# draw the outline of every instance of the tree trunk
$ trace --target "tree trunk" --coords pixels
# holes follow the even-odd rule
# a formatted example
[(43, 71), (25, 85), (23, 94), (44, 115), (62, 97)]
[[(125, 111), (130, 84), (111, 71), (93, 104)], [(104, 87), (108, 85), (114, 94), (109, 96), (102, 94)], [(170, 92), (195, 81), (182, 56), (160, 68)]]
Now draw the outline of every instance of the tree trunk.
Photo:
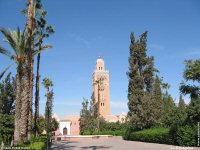
[(29, 70), (30, 68), (28, 63), (26, 59), (26, 62), (24, 70), (24, 84), (23, 82), (24, 90), (24, 95), (22, 100), (21, 113), (20, 128), (20, 132), (22, 140), (27, 140), (28, 123), (29, 109), (30, 92), (29, 87), (30, 87), (29, 82), (29, 78), (30, 80), (29, 75), (30, 75), (29, 72), (30, 72)]
[(34, 19), (34, 0), (29, 0), (28, 17), (28, 34), (29, 44), (27, 56), (27, 61), (28, 65), (27, 67), (28, 71), (27, 74), (29, 74), (28, 79), (28, 90), (27, 88), (28, 93), (26, 94), (30, 95), (28, 97), (28, 105), (27, 110), (28, 108), (27, 125), (27, 135), (29, 140), (31, 139), (31, 135), (32, 115), (32, 106), (33, 88), (33, 73), (34, 59), (33, 55), (34, 47), (34, 41), (33, 32), (35, 20)]
[(37, 69), (36, 84), (35, 99), (35, 111), (34, 124), (35, 131), (34, 133), (36, 137), (38, 134), (39, 118), (39, 104), (40, 96), (39, 98), (40, 83), (40, 52), (37, 56)]
[(30, 93), (29, 98), (29, 100), (28, 105), (29, 103), (28, 110), (28, 140), (31, 140), (32, 124), (32, 113), (33, 97), (33, 92), (34, 76), (33, 70), (34, 66), (34, 60), (32, 54), (30, 59), (31, 59), (30, 69), (29, 84), (29, 95)]
[(21, 67), (23, 66), (20, 66), (20, 63), (17, 69), (17, 73), (16, 86), (16, 101), (15, 108), (16, 106), (15, 111), (15, 123), (14, 138), (14, 145), (16, 145), (21, 141), (20, 134), (20, 126), (21, 110), (21, 94), (23, 89), (22, 88), (22, 69)]

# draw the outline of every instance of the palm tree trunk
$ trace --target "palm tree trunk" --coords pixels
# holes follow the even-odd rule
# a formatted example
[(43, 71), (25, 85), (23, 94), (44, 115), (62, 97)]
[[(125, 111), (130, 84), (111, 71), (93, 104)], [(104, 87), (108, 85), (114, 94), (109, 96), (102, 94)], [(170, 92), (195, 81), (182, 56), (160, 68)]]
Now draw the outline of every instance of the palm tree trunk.
[(31, 139), (31, 135), (32, 115), (32, 106), (33, 88), (33, 69), (34, 63), (33, 52), (34, 48), (33, 35), (33, 31), (32, 33), (34, 26), (34, 0), (29, 0), (28, 17), (28, 29), (29, 47), (27, 57), (28, 66), (27, 67), (28, 71), (27, 74), (29, 74), (29, 75), (26, 82), (28, 82), (28, 88), (27, 86), (28, 96), (28, 107), (27, 126), (27, 132), (28, 132), (27, 136), (29, 140)]
[(28, 140), (32, 139), (31, 138), (32, 126), (32, 113), (33, 97), (33, 92), (34, 76), (33, 70), (34, 66), (34, 60), (32, 55), (31, 57), (30, 71), (29, 82), (29, 95), (30, 93), (29, 98), (29, 100), (28, 105), (29, 103), (28, 110)]
[(16, 104), (15, 108), (16, 106), (15, 111), (15, 123), (14, 138), (14, 145), (18, 144), (21, 140), (20, 135), (20, 127), (21, 111), (21, 94), (23, 89), (22, 88), (22, 69), (21, 67), (23, 66), (20, 66), (20, 63), (17, 69), (17, 73), (16, 86), (16, 102), (15, 106)]
[(39, 119), (39, 104), (40, 96), (39, 98), (40, 83), (40, 52), (37, 56), (37, 72), (36, 81), (36, 85), (35, 100), (35, 115), (34, 120), (35, 118), (34, 123), (35, 133), (34, 133), (36, 137), (38, 134)]
[(29, 82), (30, 84), (29, 79), (30, 79), (29, 75), (30, 77), (29, 71), (30, 73), (29, 69), (30, 69), (29, 65), (26, 59), (26, 62), (24, 70), (24, 80), (23, 85), (24, 91), (24, 95), (22, 99), (21, 111), (20, 128), (20, 132), (22, 140), (27, 140), (28, 123), (29, 111), (29, 106), (30, 94), (30, 90), (29, 86), (30, 88)]

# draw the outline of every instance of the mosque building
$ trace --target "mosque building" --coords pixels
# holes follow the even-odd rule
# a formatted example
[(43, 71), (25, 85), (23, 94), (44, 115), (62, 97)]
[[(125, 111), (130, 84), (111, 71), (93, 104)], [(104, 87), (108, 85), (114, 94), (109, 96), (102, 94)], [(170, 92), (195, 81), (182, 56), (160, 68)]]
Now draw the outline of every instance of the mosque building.
[[(100, 105), (99, 106), (99, 110), (100, 116), (104, 117), (106, 121), (111, 122), (116, 122), (118, 121), (123, 122), (125, 121), (126, 113), (120, 113), (122, 114), (116, 116), (111, 114), (110, 94), (110, 81), (109, 72), (106, 68), (104, 59), (101, 57), (99, 57), (96, 62), (96, 66), (93, 75), (93, 96), (94, 104)], [(55, 135), (79, 135), (79, 115), (77, 115), (65, 116), (63, 120), (60, 120), (59, 116), (55, 115), (53, 116), (59, 123), (59, 127), (55, 133)]]

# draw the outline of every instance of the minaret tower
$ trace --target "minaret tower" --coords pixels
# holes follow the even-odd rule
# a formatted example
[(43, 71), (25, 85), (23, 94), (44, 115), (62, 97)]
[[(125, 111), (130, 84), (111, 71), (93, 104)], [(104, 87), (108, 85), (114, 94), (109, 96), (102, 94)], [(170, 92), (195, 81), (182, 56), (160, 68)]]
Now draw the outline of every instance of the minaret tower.
[[(105, 116), (110, 115), (110, 85), (109, 72), (107, 69), (106, 71), (104, 59), (101, 57), (99, 57), (96, 62), (96, 69), (94, 70), (93, 77), (93, 88), (94, 94), (94, 103), (97, 103), (98, 101), (98, 95), (99, 97), (99, 108), (100, 116), (107, 117)], [(97, 83), (100, 79), (100, 83), (97, 84)]]

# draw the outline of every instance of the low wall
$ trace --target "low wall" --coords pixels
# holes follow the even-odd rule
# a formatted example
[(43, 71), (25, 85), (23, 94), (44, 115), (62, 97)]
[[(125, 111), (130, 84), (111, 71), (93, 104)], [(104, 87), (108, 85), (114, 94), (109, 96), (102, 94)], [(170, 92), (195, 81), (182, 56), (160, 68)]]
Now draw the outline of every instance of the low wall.
[(67, 136), (62, 135), (60, 136), (56, 136), (52, 138), (56, 141), (66, 141), (81, 140), (85, 140), (100, 139), (106, 139), (114, 137), (111, 135), (93, 135), (89, 136), (91, 135), (83, 136), (85, 135), (81, 136), (83, 135), (73, 136), (69, 136), (65, 135)]

